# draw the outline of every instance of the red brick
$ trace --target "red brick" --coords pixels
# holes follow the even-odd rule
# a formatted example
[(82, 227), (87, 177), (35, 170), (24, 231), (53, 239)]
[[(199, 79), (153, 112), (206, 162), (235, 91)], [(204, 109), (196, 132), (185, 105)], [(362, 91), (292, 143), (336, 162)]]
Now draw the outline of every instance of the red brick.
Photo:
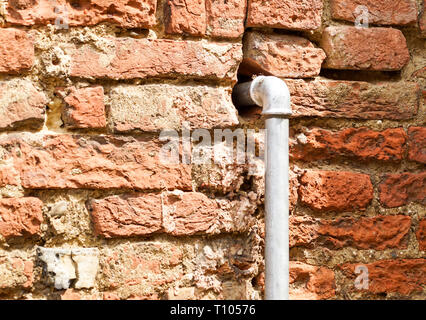
[(426, 251), (426, 219), (422, 219), (419, 223), (418, 229), (416, 233), (417, 240), (419, 244), (419, 249), (423, 251)]
[(417, 202), (422, 204), (426, 204), (426, 191), (425, 187), (426, 183), (426, 172), (419, 173), (413, 173), (391, 174), (385, 175), (379, 187), (379, 192), (380, 202), (386, 207), (397, 207), (405, 205), (411, 202)]
[(417, 5), (415, 0), (404, 0), (396, 2), (392, 0), (332, 0), (331, 3), (332, 17), (335, 19), (344, 20), (353, 22), (357, 19), (356, 8), (359, 6), (365, 6), (368, 10), (368, 24), (389, 25), (411, 25), (416, 23), (418, 14), (417, 9)]
[(408, 158), (411, 160), (426, 164), (426, 127), (410, 127), (408, 130), (408, 137), (409, 137), (408, 141), (409, 149)]
[(403, 128), (387, 129), (383, 131), (376, 131), (365, 128), (349, 128), (336, 132), (315, 128), (297, 135), (294, 142), (290, 147), (290, 157), (294, 159), (308, 161), (330, 159), (338, 157), (354, 157), (364, 161), (372, 159), (377, 160), (402, 160), (404, 153), (404, 146), (407, 136)]
[(67, 105), (63, 111), (62, 116), (66, 126), (70, 128), (104, 128), (106, 125), (106, 121), (104, 101), (104, 92), (103, 87), (99, 86), (95, 87), (90, 87), (77, 89), (74, 87), (70, 88), (70, 92), (64, 99)]
[(341, 249), (345, 247), (353, 247), (359, 249), (367, 249), (384, 250), (390, 248), (396, 248), (403, 249), (407, 248), (407, 242), (411, 224), (411, 218), (407, 216), (387, 216), (365, 217), (357, 218), (347, 217), (331, 220), (323, 220), (317, 219), (307, 216), (290, 216), (290, 247), (299, 246), (308, 247), (321, 245), (331, 249)]
[(45, 106), (47, 103), (47, 99), (45, 95), (34, 87), (34, 85), (29, 81), (22, 79), (11, 79), (13, 80), (1, 81), (0, 84), (0, 109), (1, 115), (0, 122), (0, 130), (13, 130), (20, 129), (24, 127), (30, 129), (41, 129), (45, 119)]
[(321, 46), (327, 54), (327, 58), (324, 65), (325, 68), (336, 69), (361, 70), (388, 71), (392, 71), (401, 70), (409, 61), (410, 57), (405, 38), (400, 30), (389, 28), (358, 28), (350, 26), (334, 26), (325, 28), (321, 42)]
[(302, 176), (300, 180), (299, 196), (301, 201), (313, 210), (322, 212), (333, 211), (350, 211), (365, 210), (373, 198), (373, 189), (372, 184), (368, 175), (364, 174), (350, 172), (320, 171), (307, 170)]
[(308, 40), (300, 37), (288, 35), (271, 35), (251, 32), (245, 35), (244, 42), (244, 58), (242, 67), (240, 69), (244, 72), (244, 68), (249, 71), (248, 75), (255, 73), (259, 73), (268, 74), (280, 77), (295, 78), (303, 78), (312, 77), (319, 75), (322, 63), (326, 57), (322, 49), (316, 47)]
[(290, 0), (272, 0), (266, 3), (262, 0), (249, 0), (248, 5), (247, 27), (263, 27), (280, 28), (294, 30), (311, 30), (318, 29), (321, 25), (321, 21), (323, 9), (323, 2), (320, 0), (300, 0), (296, 1)]
[(188, 0), (184, 1), (180, 0), (168, 0), (165, 6), (166, 31), (167, 33), (176, 34), (205, 35), (207, 26), (206, 19), (206, 15), (205, 0)]
[(10, 152), (5, 157), (12, 160), (24, 187), (32, 189), (67, 189), (72, 188), (83, 189), (134, 189), (138, 190), (171, 188), (184, 189), (192, 189), (190, 165), (162, 163), (159, 152), (162, 145), (156, 141), (146, 141), (142, 138), (103, 136), (42, 135), (35, 136), (25, 135), (19, 135), (14, 137), (6, 136), (0, 141), (0, 145), (9, 148)]
[(53, 2), (49, 0), (27, 1), (9, 0), (6, 10), (6, 21), (12, 24), (31, 26), (32, 25), (43, 25), (59, 23), (71, 26), (91, 26), (103, 22), (107, 22), (127, 28), (145, 28), (154, 26), (156, 23), (156, 17), (155, 19), (157, 0), (93, 0), (72, 2), (64, 0), (56, 0)]
[(0, 28), (0, 73), (8, 73), (13, 74), (29, 70), (33, 66), (34, 60), (34, 48), (33, 41), (29, 37), (25, 31), (11, 28)]
[(25, 236), (30, 236), (40, 234), (40, 226), (43, 221), (42, 208), (43, 202), (36, 198), (28, 197), (26, 198), (10, 198), (0, 199), (0, 234), (6, 239)]
[(400, 120), (411, 119), (417, 114), (419, 103), (418, 95), (419, 91), (419, 87), (417, 84), (408, 82), (396, 83), (387, 83), (371, 84), (366, 82), (350, 81), (317, 80), (311, 81), (287, 79), (286, 83), (289, 88), (291, 95), (293, 114), (294, 117), (308, 116), (313, 117), (347, 118), (362, 119), (383, 119)]
[(290, 273), (289, 278), (290, 286), (289, 290), (290, 292), (290, 300), (319, 300), (331, 298), (335, 296), (335, 276), (333, 271), (327, 268), (309, 265), (302, 262), (294, 261), (290, 261)]
[(206, 35), (217, 38), (239, 38), (244, 32), (244, 24), (246, 9), (246, 0), (194, 0), (188, 1), (172, 0), (168, 0), (165, 6), (166, 32), (170, 34), (187, 34), (195, 36), (204, 36)]
[(231, 95), (231, 88), (225, 87), (198, 85), (145, 84), (147, 85), (119, 85), (110, 89), (108, 98), (109, 112), (109, 120), (115, 132), (129, 132), (133, 131), (154, 132), (166, 129), (181, 130), (185, 121), (191, 129), (208, 129), (233, 126), (239, 124), (237, 111), (232, 102)]
[(184, 41), (161, 39), (138, 39), (125, 38), (104, 40), (108, 42), (108, 51), (102, 53), (87, 45), (73, 49), (70, 68), (69, 72), (71, 76), (86, 78), (130, 79), (137, 78), (172, 78), (179, 77), (196, 79), (235, 80), (237, 69), (242, 57), (241, 44), (208, 43), (193, 41)]
[(15, 167), (13, 163), (9, 163), (7, 164), (3, 164), (1, 165), (0, 174), (0, 187), (4, 187), (8, 185), (12, 186), (16, 186), (20, 185), (20, 179), (18, 170)]
[(236, 38), (241, 36), (244, 32), (244, 21), (245, 21), (247, 5), (245, 0), (206, 0), (207, 24), (207, 34), (213, 37), (228, 38)]
[(112, 196), (99, 200), (92, 200), (89, 205), (96, 234), (101, 235), (107, 238), (122, 236), (142, 236), (151, 234), (160, 230), (162, 223), (162, 217), (161, 196), (157, 194), (136, 194), (125, 196)]
[(34, 278), (33, 271), (34, 267), (34, 263), (30, 257), (24, 253), (20, 253), (14, 252), (8, 253), (3, 250), (0, 253), (0, 293), (6, 293), (9, 291), (19, 289), (29, 289), (33, 286)]
[[(410, 294), (423, 291), (423, 287), (426, 283), (426, 259), (402, 259), (400, 260), (383, 260), (368, 264), (364, 264), (368, 269), (369, 286), (368, 291), (376, 294), (387, 293), (398, 293), (404, 295), (410, 295)], [(358, 264), (345, 264), (340, 267), (346, 276), (352, 279), (354, 279), (359, 275), (355, 274), (355, 269)], [(356, 290), (355, 288), (351, 288), (349, 289)]]
[[(233, 202), (227, 199), (211, 199), (202, 193), (173, 191), (175, 192), (163, 192), (159, 194), (148, 193), (113, 196), (98, 200), (92, 200), (88, 202), (88, 208), (91, 213), (96, 234), (101, 235), (106, 238), (119, 237), (144, 236), (156, 233), (166, 233), (176, 236), (188, 236), (196, 234), (215, 234), (221, 232), (239, 232), (246, 229), (250, 220), (249, 216), (256, 210), (255, 204), (252, 209), (246, 204), (241, 204), (237, 201)], [(242, 215), (243, 219), (239, 221)]]
[(357, 219), (350, 217), (333, 220), (322, 220), (318, 229), (318, 233), (320, 237), (319, 241), (325, 245), (335, 249), (340, 249), (346, 247), (354, 247), (360, 249), (369, 249), (382, 250), (390, 248), (398, 248), (403, 249), (407, 248), (407, 242), (411, 224), (411, 218), (407, 216), (382, 216), (362, 218)]

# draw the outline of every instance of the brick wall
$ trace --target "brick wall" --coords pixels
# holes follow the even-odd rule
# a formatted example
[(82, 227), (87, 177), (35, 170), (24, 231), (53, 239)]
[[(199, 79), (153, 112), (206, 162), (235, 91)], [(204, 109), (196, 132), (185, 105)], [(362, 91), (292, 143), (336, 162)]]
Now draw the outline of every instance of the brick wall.
[[(188, 129), (204, 129), (213, 138), (214, 129), (263, 129), (263, 120), (257, 107), (237, 110), (232, 101), (232, 87), (257, 75), (274, 75), (285, 80), (292, 94), (290, 195), (291, 297), (297, 299), (426, 299), (426, 126), (426, 0), (347, 0), (197, 0), (35, 1), (5, 0), (0, 3), (0, 299), (262, 299), (264, 287), (264, 182), (262, 176), (250, 174), (252, 164), (221, 161), (201, 164), (189, 160), (166, 165), (160, 155), (166, 143), (160, 134), (173, 128), (181, 137)], [(217, 159), (231, 147), (222, 143), (213, 151)], [(368, 28), (357, 27), (364, 17), (368, 17)], [(184, 146), (177, 153), (184, 160)], [(255, 140), (262, 144), (261, 134)]]

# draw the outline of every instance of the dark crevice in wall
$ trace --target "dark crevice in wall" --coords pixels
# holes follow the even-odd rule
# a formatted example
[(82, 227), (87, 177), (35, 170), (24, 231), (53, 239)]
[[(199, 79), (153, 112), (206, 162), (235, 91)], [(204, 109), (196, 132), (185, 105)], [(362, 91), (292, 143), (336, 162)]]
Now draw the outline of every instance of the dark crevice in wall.
[[(239, 84), (248, 82), (252, 80), (254, 76), (261, 75), (269, 75), (264, 73), (261, 69), (256, 68), (256, 66), (250, 64), (243, 60), (239, 67), (237, 75), (238, 80), (237, 85)], [(245, 120), (250, 120), (259, 118), (262, 111), (262, 108), (256, 105), (248, 106), (241, 106), (237, 100), (233, 90), (232, 99), (233, 103), (237, 110), (240, 117), (241, 117)]]
[(394, 82), (401, 80), (401, 73), (398, 71), (374, 71), (352, 70), (338, 70), (321, 68), (320, 76), (330, 79), (335, 80), (360, 81), (364, 81), (373, 83), (376, 82), (385, 81), (389, 82), (396, 81)]

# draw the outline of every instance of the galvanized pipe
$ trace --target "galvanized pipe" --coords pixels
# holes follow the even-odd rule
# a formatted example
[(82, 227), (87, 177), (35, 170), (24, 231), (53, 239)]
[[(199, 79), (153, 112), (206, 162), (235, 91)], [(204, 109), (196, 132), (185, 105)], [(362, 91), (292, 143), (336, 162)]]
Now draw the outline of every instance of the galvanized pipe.
[(265, 195), (265, 299), (270, 300), (289, 300), (289, 186), (289, 151), (288, 147), (289, 131), (289, 122), (288, 118), (291, 114), (290, 94), (285, 82), (275, 77), (260, 76), (250, 82), (237, 85), (234, 89), (234, 100), (241, 106), (256, 104), (264, 108), (262, 113), (265, 117), (266, 137)]

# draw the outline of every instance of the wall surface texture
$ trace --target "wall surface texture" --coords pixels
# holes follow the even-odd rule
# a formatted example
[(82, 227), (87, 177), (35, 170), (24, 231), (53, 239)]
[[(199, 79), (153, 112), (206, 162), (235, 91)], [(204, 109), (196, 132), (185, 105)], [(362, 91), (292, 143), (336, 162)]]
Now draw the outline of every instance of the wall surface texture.
[[(252, 173), (253, 166), (262, 169), (262, 160), (240, 163), (229, 161), (226, 154), (233, 147), (223, 142), (206, 150), (222, 161), (199, 163), (185, 159), (185, 145), (180, 145), (177, 163), (165, 163), (160, 156), (166, 143), (160, 134), (172, 129), (181, 138), (199, 128), (214, 136), (215, 129), (242, 129), (242, 133), (265, 128), (258, 106), (237, 109), (232, 102), (232, 86), (260, 75), (274, 75), (285, 80), (292, 94), (293, 115), (290, 121), (290, 211), (290, 294), (292, 299), (426, 299), (426, 0), (27, 0), (0, 0), (0, 299), (263, 299), (264, 286), (264, 177)], [(255, 140), (262, 146), (262, 136), (259, 130)]]

